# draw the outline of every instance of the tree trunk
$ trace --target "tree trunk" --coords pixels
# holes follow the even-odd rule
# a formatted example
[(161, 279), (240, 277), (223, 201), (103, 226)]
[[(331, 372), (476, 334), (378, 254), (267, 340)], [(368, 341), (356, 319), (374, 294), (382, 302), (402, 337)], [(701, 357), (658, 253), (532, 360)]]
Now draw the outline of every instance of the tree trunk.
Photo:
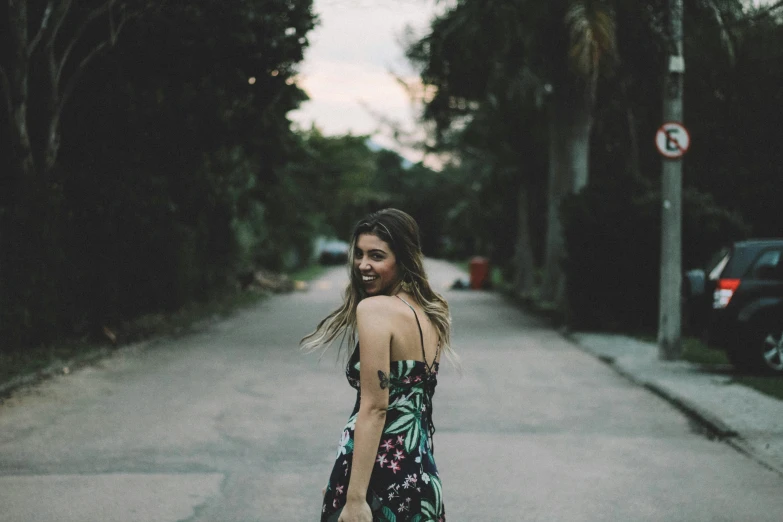
[(531, 296), (533, 292), (535, 283), (534, 273), (535, 269), (535, 265), (532, 252), (529, 218), (528, 190), (523, 181), (520, 185), (517, 202), (517, 237), (515, 249), (515, 257), (514, 292), (518, 297), (527, 298)]
[(571, 98), (566, 94), (556, 92), (550, 103), (549, 122), (549, 176), (546, 244), (544, 274), (540, 295), (542, 301), (560, 310), (564, 310), (565, 303), (566, 278), (563, 269), (565, 253), (565, 243), (560, 212), (561, 203), (568, 194), (578, 192), (587, 185), (589, 178), (589, 146), (592, 121), (590, 104), (579, 95)]
[(29, 132), (27, 114), (29, 93), (28, 80), (29, 76), (28, 37), (28, 23), (27, 4), (26, 0), (19, 0), (9, 4), (9, 26), (11, 30), (11, 57), (8, 78), (8, 85), (11, 111), (10, 118), (10, 132), (12, 143), (12, 154), (15, 164), (14, 174), (25, 179), (36, 174), (36, 165)]

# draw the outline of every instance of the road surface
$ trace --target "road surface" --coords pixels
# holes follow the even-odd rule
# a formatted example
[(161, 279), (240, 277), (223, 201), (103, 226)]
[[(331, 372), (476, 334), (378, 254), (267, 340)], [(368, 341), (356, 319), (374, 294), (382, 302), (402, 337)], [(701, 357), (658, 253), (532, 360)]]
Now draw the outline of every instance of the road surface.
[[(336, 268), (311, 285), (310, 291), (274, 297), (200, 332), (128, 348), (94, 365), (19, 392), (0, 406), (0, 522), (149, 522), (318, 521), (321, 489), (329, 476), (340, 434), (355, 399), (333, 354), (305, 356), (297, 350), (297, 340), (338, 303), (346, 275)], [(446, 263), (427, 261), (431, 279), (452, 304), (454, 344), (462, 357), (462, 376), (444, 361), (434, 402), (436, 452), (449, 521), (585, 521), (782, 521), (783, 517), (783, 479), (719, 441), (709, 440), (693, 423), (661, 399), (631, 384), (495, 293), (445, 290), (460, 273)]]

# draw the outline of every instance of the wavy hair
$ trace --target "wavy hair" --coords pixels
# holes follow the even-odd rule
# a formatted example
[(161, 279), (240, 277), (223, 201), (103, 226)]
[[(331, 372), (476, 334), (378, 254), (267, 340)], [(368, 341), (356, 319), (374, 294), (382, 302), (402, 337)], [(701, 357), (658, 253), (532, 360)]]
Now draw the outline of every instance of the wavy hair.
[(450, 344), (450, 331), (451, 321), (448, 304), (445, 299), (431, 288), (424, 269), (418, 224), (409, 214), (396, 209), (388, 208), (370, 214), (358, 222), (354, 228), (350, 243), (348, 264), (349, 282), (345, 290), (342, 305), (331, 313), (318, 324), (315, 330), (300, 341), (300, 349), (309, 352), (328, 349), (338, 336), (342, 337), (338, 351), (341, 352), (346, 336), (350, 341), (351, 355), (356, 346), (356, 310), (359, 302), (367, 295), (361, 283), (361, 276), (354, 264), (356, 244), (360, 235), (371, 234), (386, 242), (395, 255), (399, 278), (390, 291), (391, 296), (402, 290), (413, 295), (437, 331), (442, 351), (453, 363), (458, 364), (458, 359)]

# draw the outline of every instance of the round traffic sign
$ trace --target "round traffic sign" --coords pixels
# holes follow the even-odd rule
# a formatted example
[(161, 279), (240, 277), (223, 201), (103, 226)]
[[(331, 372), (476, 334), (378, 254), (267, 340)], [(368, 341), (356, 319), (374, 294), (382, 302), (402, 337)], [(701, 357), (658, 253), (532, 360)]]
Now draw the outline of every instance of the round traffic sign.
[(655, 138), (656, 146), (660, 154), (667, 158), (674, 159), (682, 157), (688, 149), (690, 145), (690, 136), (687, 130), (681, 123), (675, 122), (666, 122), (658, 130)]

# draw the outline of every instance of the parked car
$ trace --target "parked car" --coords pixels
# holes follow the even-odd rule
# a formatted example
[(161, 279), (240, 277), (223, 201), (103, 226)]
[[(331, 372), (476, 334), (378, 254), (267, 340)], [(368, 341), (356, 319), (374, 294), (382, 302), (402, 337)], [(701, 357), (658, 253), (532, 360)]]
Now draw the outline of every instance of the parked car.
[(736, 242), (720, 252), (706, 270), (693, 270), (686, 273), (684, 282), (687, 320), (703, 331), (710, 346), (723, 349), (732, 363), (738, 370), (783, 375), (783, 238), (777, 239), (756, 239)]
[(318, 255), (319, 263), (323, 265), (330, 265), (343, 264), (347, 263), (348, 257), (348, 253), (350, 245), (347, 242), (339, 240), (327, 240), (322, 242), (318, 248)]

